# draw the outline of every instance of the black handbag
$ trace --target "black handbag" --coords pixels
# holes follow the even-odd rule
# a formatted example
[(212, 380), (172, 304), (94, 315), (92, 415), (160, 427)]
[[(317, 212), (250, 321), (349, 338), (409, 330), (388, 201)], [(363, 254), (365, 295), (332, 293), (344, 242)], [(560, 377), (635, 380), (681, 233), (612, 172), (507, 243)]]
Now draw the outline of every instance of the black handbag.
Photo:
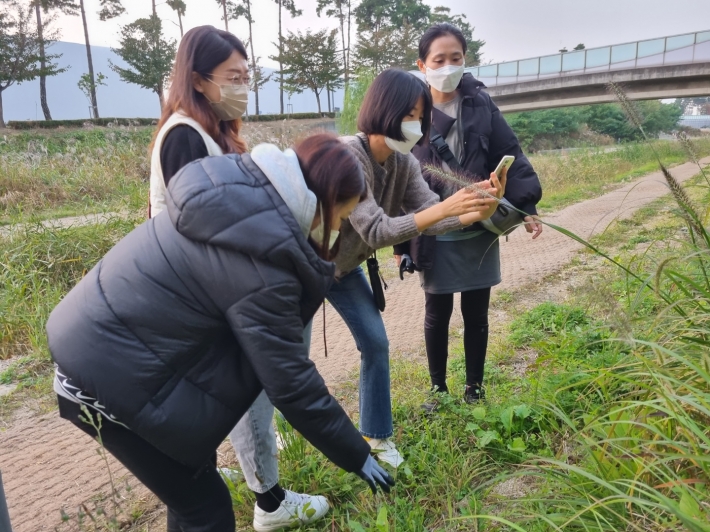
[(506, 236), (524, 222), (523, 217), (518, 211), (514, 209), (511, 203), (504, 198), (499, 201), (497, 209), (489, 219), (479, 222), (482, 227), (495, 234), (502, 236)]
[(378, 263), (375, 252), (374, 256), (367, 259), (366, 263), (370, 282), (373, 293), (375, 303), (377, 307), (381, 312), (385, 310), (385, 299), (384, 292), (388, 287), (379, 270)]

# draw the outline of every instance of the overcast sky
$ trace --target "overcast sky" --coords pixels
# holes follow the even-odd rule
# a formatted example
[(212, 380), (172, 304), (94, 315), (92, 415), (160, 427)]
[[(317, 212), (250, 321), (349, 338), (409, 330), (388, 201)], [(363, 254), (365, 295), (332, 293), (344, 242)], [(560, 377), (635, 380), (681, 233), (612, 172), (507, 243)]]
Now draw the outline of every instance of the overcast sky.
[[(475, 28), (475, 36), (486, 41), (483, 51), (484, 62), (496, 62), (527, 58), (556, 52), (564, 46), (573, 47), (579, 43), (592, 47), (704, 30), (710, 30), (710, 0), (438, 0), (425, 0), (426, 4), (450, 6), (452, 13), (464, 13)], [(120, 26), (151, 13), (151, 0), (124, 0), (127, 12), (114, 21), (101, 22), (96, 14), (99, 6), (99, 0), (84, 0), (88, 13), (91, 45), (116, 46)], [(277, 3), (273, 0), (252, 0), (254, 15), (254, 51), (265, 67), (276, 66), (266, 58), (274, 52), (277, 33)], [(209, 24), (222, 28), (221, 9), (216, 0), (186, 0), (187, 12), (183, 23), (186, 30), (195, 26)], [(303, 16), (293, 19), (284, 14), (284, 30), (335, 28), (338, 22), (334, 19), (318, 18), (315, 11), (317, 0), (296, 0), (296, 4), (303, 10)], [(64, 41), (84, 43), (83, 31), (80, 17), (61, 16), (57, 23)], [(177, 18), (165, 3), (159, 3), (158, 10), (169, 36), (179, 38)], [(245, 21), (230, 21), (230, 30), (244, 40), (249, 36)]]

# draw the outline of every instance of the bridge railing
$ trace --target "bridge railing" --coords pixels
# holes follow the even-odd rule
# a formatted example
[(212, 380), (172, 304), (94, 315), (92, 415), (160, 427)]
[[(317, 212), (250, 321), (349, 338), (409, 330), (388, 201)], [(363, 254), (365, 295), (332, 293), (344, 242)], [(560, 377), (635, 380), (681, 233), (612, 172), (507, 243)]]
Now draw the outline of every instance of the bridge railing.
[(574, 51), (503, 63), (473, 67), (465, 69), (489, 87), (542, 79), (596, 72), (699, 62), (710, 62), (710, 30), (699, 32)]

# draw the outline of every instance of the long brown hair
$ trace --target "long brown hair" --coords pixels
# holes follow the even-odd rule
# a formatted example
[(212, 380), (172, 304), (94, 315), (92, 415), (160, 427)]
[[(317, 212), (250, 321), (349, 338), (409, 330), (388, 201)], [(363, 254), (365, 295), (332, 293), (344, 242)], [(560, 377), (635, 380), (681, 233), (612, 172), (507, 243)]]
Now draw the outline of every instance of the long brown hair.
[(332, 227), (332, 221), (336, 205), (358, 196), (361, 202), (366, 196), (367, 192), (363, 170), (360, 163), (349, 148), (334, 135), (325, 133), (320, 133), (309, 136), (297, 144), (294, 148), (308, 188), (315, 194), (322, 208), (323, 242), (316, 242), (320, 257), (329, 261), (338, 253), (340, 238), (331, 250), (328, 249)]
[(157, 135), (163, 125), (173, 113), (180, 111), (198, 122), (203, 129), (209, 134), (225, 153), (243, 153), (247, 151), (246, 141), (240, 136), (241, 120), (221, 121), (213, 112), (206, 97), (194, 88), (192, 77), (194, 71), (206, 79), (218, 65), (227, 60), (235, 50), (246, 59), (248, 59), (246, 50), (242, 42), (232, 34), (208, 25), (193, 28), (186, 33), (180, 42), (171, 76), (167, 100), (164, 105), (151, 145), (151, 151)]

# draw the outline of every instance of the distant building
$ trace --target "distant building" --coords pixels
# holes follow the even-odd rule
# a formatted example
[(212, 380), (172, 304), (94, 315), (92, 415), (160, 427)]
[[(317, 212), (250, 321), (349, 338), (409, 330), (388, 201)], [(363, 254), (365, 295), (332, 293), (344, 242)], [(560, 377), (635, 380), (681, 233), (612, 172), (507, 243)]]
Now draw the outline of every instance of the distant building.
[[(100, 116), (125, 118), (134, 117), (158, 118), (160, 112), (158, 96), (151, 91), (122, 81), (109, 67), (109, 59), (116, 65), (125, 66), (124, 62), (107, 47), (91, 46), (95, 73), (101, 72), (107, 77), (105, 86), (97, 86), (97, 97)], [(85, 45), (63, 42), (57, 42), (49, 50), (54, 54), (62, 54), (57, 64), (68, 69), (61, 74), (47, 78), (47, 99), (53, 119), (78, 119), (91, 117), (90, 104), (77, 85), (81, 75), (88, 71)], [(2, 93), (4, 116), (5, 120), (44, 120), (39, 97), (39, 79), (10, 87)], [(260, 89), (259, 95), (261, 115), (280, 112), (278, 77), (274, 76), (275, 80), (270, 81)], [(309, 91), (301, 94), (284, 95), (285, 106), (290, 102), (293, 113), (318, 111), (315, 95)], [(335, 105), (342, 108), (343, 90), (335, 92)], [(324, 92), (321, 96), (321, 111), (326, 112), (329, 108)], [(248, 113), (255, 114), (253, 93), (250, 98)], [(273, 71), (265, 68), (267, 74)]]

